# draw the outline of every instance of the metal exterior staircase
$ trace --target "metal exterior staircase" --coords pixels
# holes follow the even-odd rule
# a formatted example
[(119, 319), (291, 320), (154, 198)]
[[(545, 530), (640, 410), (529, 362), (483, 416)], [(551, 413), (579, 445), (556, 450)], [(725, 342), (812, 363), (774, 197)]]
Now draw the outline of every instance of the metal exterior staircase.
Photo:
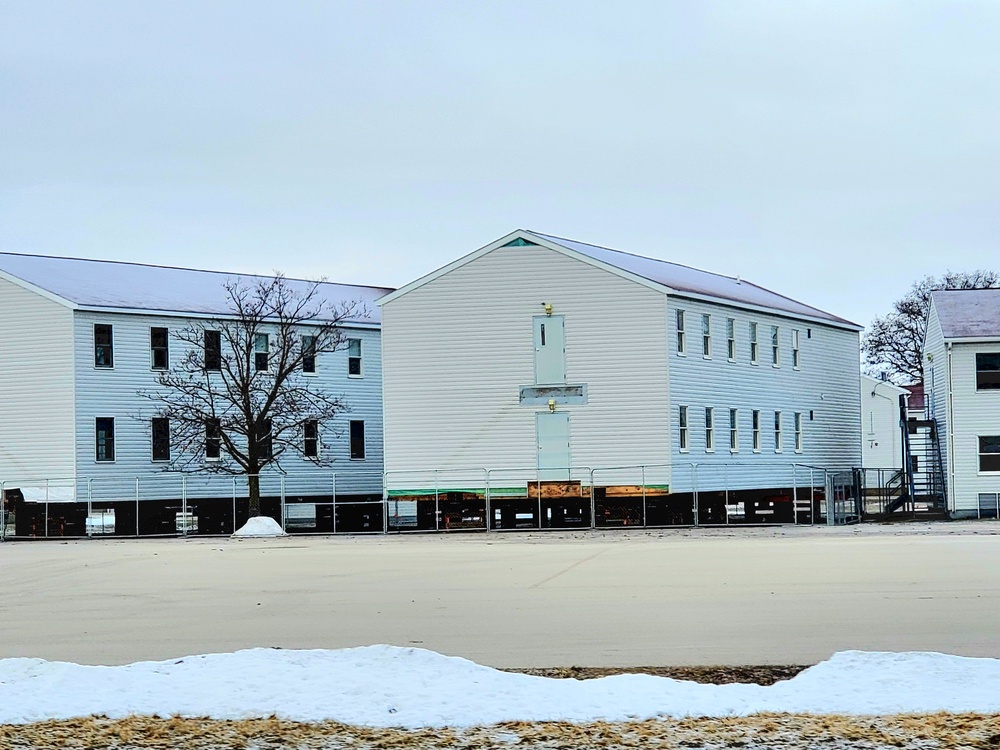
[(908, 418), (904, 397), (900, 397), (900, 423), (903, 451), (903, 468), (899, 494), (894, 496), (886, 507), (886, 513), (891, 514), (900, 511), (906, 511), (916, 514), (946, 514), (947, 510), (944, 470), (939, 440), (940, 433), (936, 421), (925, 412), (922, 418)]

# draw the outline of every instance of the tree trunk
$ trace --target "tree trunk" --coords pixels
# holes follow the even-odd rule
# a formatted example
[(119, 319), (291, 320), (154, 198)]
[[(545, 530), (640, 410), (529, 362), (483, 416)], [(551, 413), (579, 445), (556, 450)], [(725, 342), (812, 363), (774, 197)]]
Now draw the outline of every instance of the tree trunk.
[(249, 498), (249, 517), (256, 517), (261, 515), (260, 500), (260, 481), (259, 474), (256, 473), (248, 475)]

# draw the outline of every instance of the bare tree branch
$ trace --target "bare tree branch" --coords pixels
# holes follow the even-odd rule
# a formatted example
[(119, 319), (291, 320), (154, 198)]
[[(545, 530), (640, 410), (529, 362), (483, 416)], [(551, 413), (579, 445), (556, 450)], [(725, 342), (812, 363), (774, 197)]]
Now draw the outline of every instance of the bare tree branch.
[(875, 319), (863, 337), (862, 346), (867, 372), (875, 376), (884, 374), (898, 384), (908, 384), (921, 382), (923, 378), (922, 365), (922, 352), (931, 292), (946, 289), (973, 289), (994, 288), (1000, 286), (1000, 276), (995, 271), (977, 270), (970, 272), (948, 272), (942, 277), (929, 276), (914, 283), (910, 291), (902, 298), (894, 303), (892, 310), (885, 316)]
[[(342, 396), (331, 394), (319, 387), (316, 379), (303, 375), (303, 363), (341, 348), (344, 342), (341, 324), (363, 313), (357, 301), (333, 306), (323, 302), (318, 282), (311, 282), (304, 291), (293, 286), (280, 274), (248, 283), (239, 279), (226, 282), (224, 288), (232, 314), (225, 317), (195, 322), (172, 334), (187, 350), (176, 366), (159, 374), (159, 389), (138, 392), (155, 406), (155, 416), (168, 419), (172, 449), (169, 469), (190, 472), (208, 472), (248, 475), (251, 515), (260, 515), (259, 473), (268, 466), (282, 471), (281, 458), (294, 453), (319, 466), (330, 464), (330, 451), (323, 451), (322, 431), (317, 429), (317, 456), (305, 456), (303, 435), (307, 424), (323, 425), (348, 408)], [(222, 351), (218, 369), (207, 369), (205, 355), (206, 330), (218, 332)], [(206, 460), (208, 449), (218, 450), (218, 460)]]

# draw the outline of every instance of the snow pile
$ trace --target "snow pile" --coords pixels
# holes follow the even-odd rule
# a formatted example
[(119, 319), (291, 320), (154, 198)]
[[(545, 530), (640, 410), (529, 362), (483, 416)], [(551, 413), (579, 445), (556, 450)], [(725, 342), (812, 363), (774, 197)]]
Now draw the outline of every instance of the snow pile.
[(334, 720), (349, 724), (385, 727), (470, 726), (506, 721), (611, 721), (666, 716), (728, 716), (764, 712), (875, 714), (946, 711), (1000, 712), (1000, 660), (927, 653), (843, 652), (787, 681), (766, 687), (755, 685), (705, 685), (643, 675), (622, 675), (587, 681), (552, 679), (504, 672), (426, 650), (382, 645), (340, 650), (281, 650), (257, 649), (114, 667), (88, 666), (26, 658), (0, 659), (0, 723), (18, 724), (48, 719), (104, 714), (115, 719), (132, 714), (198, 716), (231, 719), (271, 716), (300, 721)]
[(249, 538), (272, 537), (286, 536), (287, 535), (275, 520), (267, 516), (257, 516), (251, 518), (239, 529), (231, 535), (235, 538)]

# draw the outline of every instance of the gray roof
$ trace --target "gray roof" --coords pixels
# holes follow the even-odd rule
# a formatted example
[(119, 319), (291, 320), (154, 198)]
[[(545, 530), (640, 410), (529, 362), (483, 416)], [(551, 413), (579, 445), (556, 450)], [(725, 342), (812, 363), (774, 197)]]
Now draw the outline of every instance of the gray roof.
[[(231, 313), (223, 286), (228, 280), (249, 283), (269, 277), (121, 262), (6, 253), (0, 253), (0, 271), (52, 294), (76, 306), (87, 308), (108, 308), (131, 312), (148, 311), (222, 316)], [(361, 314), (352, 318), (350, 322), (365, 324), (378, 324), (381, 313), (374, 301), (392, 290), (387, 288), (338, 284), (325, 282), (320, 284), (318, 294), (326, 304), (335, 305), (356, 301), (363, 309)], [(292, 289), (306, 290), (312, 282), (289, 278)]]
[(531, 231), (527, 233), (585, 255), (593, 259), (657, 283), (679, 293), (687, 293), (770, 309), (798, 316), (803, 316), (861, 329), (857, 324), (771, 291), (742, 279), (713, 273), (662, 260), (645, 257)]
[(993, 337), (1000, 338), (1000, 289), (981, 289), (977, 290), (944, 290), (932, 292), (931, 297), (945, 339)]

